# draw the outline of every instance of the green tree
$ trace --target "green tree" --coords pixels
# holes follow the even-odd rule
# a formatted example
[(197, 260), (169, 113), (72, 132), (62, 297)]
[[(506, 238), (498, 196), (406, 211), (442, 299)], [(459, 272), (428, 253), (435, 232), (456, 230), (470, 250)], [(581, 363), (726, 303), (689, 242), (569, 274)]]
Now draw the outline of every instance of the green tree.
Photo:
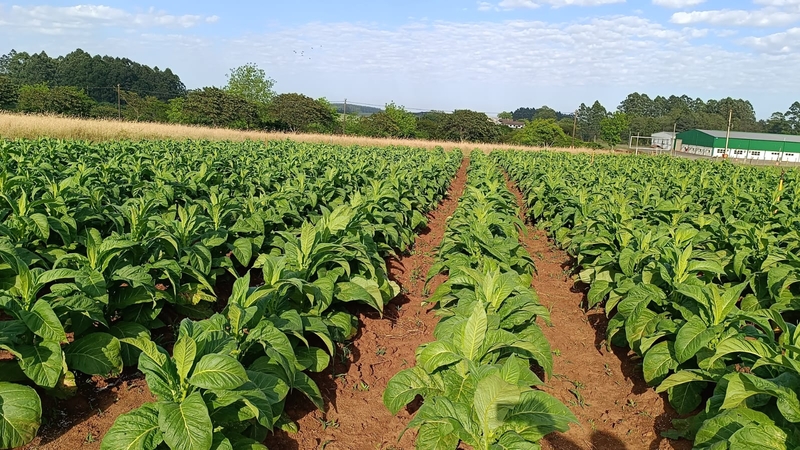
[(469, 110), (457, 110), (448, 116), (442, 130), (442, 137), (447, 140), (456, 141), (481, 142), (496, 142), (501, 135), (501, 133), (498, 126), (491, 122), (486, 114)]
[(94, 104), (93, 100), (89, 97), (81, 90), (74, 87), (55, 87), (51, 88), (43, 83), (42, 84), (22, 86), (19, 91), (19, 95), (17, 103), (17, 110), (21, 112), (32, 113), (44, 113), (59, 114), (82, 117), (88, 116)]
[(602, 138), (609, 146), (613, 147), (622, 142), (622, 136), (630, 130), (630, 122), (628, 116), (624, 113), (617, 111), (611, 115), (602, 119), (600, 125), (601, 130), (600, 133)]
[(336, 123), (337, 116), (327, 101), (319, 101), (307, 96), (296, 93), (278, 94), (272, 101), (267, 109), (268, 116), (276, 128), (292, 132), (303, 132), (322, 129), (332, 130)]
[(564, 132), (554, 118), (549, 119), (535, 119), (527, 123), (525, 127), (515, 132), (513, 138), (513, 142), (518, 144), (543, 147), (560, 146), (570, 146), (568, 137)]
[(558, 120), (558, 113), (553, 109), (545, 105), (538, 109), (536, 111), (533, 117), (533, 120), (549, 120), (547, 119)]
[(800, 102), (795, 101), (790, 107), (788, 111), (784, 115), (791, 128), (791, 132), (794, 134), (800, 134)]
[[(193, 124), (241, 129), (248, 129), (259, 128), (261, 124), (258, 105), (255, 103), (215, 87), (206, 87), (201, 89), (190, 91), (182, 105), (180, 117), (181, 122)], [(175, 114), (168, 111), (167, 115), (172, 120)], [(173, 105), (169, 105), (171, 110)]]
[(225, 90), (230, 93), (256, 103), (260, 103), (265, 105), (269, 104), (276, 94), (274, 90), (275, 80), (267, 76), (265, 71), (257, 66), (255, 63), (246, 63), (248, 64), (231, 69), (227, 76), (228, 80)]
[(142, 97), (133, 92), (121, 91), (121, 100), (125, 103), (124, 116), (127, 120), (154, 122), (162, 122), (167, 121), (168, 117), (167, 113), (169, 106), (167, 102), (163, 102), (153, 96)]
[(511, 120), (513, 120), (513, 113), (509, 112), (500, 112), (497, 117), (500, 119)]
[(19, 95), (19, 86), (15, 83), (8, 76), (0, 75), (0, 109), (8, 110), (12, 110), (16, 108), (17, 102)]
[(519, 121), (524, 120), (532, 120), (536, 112), (536, 108), (520, 107), (513, 112), (512, 116), (513, 120)]
[(384, 111), (387, 116), (397, 127), (397, 133), (393, 136), (403, 138), (411, 138), (416, 136), (416, 129), (417, 121), (415, 116), (407, 111), (406, 111), (404, 107), (395, 105), (392, 101), (391, 103), (387, 104)]
[(429, 140), (443, 140), (446, 138), (443, 135), (445, 125), (448, 119), (448, 114), (440, 111), (431, 111), (422, 115), (417, 118), (417, 137)]

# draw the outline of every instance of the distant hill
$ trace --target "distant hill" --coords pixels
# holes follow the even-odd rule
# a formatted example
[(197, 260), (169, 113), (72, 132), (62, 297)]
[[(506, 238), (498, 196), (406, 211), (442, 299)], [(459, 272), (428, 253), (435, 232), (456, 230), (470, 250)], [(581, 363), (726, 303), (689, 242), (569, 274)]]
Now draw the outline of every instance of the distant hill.
[[(347, 114), (357, 114), (361, 116), (367, 116), (383, 111), (383, 109), (374, 107), (364, 106), (352, 104), (347, 103)], [(332, 103), (331, 105), (336, 108), (338, 113), (344, 113), (344, 103)]]

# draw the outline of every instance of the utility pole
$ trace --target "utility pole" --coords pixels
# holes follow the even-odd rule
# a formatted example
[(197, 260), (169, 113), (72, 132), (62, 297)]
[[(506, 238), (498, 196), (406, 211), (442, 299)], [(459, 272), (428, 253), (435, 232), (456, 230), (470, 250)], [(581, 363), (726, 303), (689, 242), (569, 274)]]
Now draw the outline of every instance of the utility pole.
[(346, 97), (344, 101), (343, 114), (343, 130), (342, 134), (345, 135), (346, 135), (346, 125), (347, 111), (346, 113), (347, 107), (347, 101)]
[(731, 129), (732, 115), (732, 108), (730, 108), (729, 111), (729, 116), (727, 129), (726, 138), (725, 152), (723, 153), (726, 155), (728, 154), (729, 146), (729, 142)]
[(118, 110), (118, 119), (121, 120), (121, 109), (120, 90), (120, 84), (117, 84), (117, 90)]
[(670, 153), (674, 158), (675, 145), (677, 141), (676, 129), (677, 127), (677, 122), (675, 122), (673, 128), (673, 133), (672, 144)]
[(575, 140), (577, 124), (577, 109), (574, 114), (573, 128), (572, 137), (572, 144), (571, 148), (574, 149), (575, 147)]

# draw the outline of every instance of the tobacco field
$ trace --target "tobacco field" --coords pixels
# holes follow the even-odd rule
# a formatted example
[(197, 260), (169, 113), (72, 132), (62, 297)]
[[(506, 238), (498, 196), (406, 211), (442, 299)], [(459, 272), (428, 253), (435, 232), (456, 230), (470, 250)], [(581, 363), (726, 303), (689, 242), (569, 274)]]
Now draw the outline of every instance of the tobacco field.
[[(66, 402), (85, 397), (105, 383), (139, 379), (152, 399), (113, 416), (99, 435), (80, 436), (85, 445), (100, 449), (257, 450), (310, 433), (304, 415), (320, 421), (323, 430), (340, 426), (326, 415), (331, 409), (356, 421), (376, 406), (397, 420), (386, 425), (394, 443), (372, 442), (368, 427), (344, 441), (303, 438), (318, 448), (516, 449), (563, 448), (547, 437), (596, 425), (585, 421), (583, 382), (573, 381), (576, 404), (550, 393), (563, 357), (545, 335), (572, 333), (569, 327), (551, 320), (552, 303), (545, 304), (531, 285), (540, 275), (525, 238), (536, 228), (548, 234), (552, 246), (572, 257), (564, 271), (571, 275), (585, 311), (605, 314), (600, 347), (623, 349), (641, 378), (675, 418), (662, 438), (701, 449), (800, 448), (800, 202), (798, 173), (693, 160), (520, 151), (470, 152), (391, 147), (351, 147), (293, 142), (127, 141), (98, 143), (45, 139), (0, 141), (0, 448), (51, 448), (40, 434), (65, 434), (53, 416)], [(398, 327), (401, 312), (415, 310), (417, 339), (409, 358), (392, 357), (383, 346), (372, 351), (383, 369), (372, 381), (349, 385), (338, 367), (359, 363), (352, 349), (369, 338), (372, 323), (383, 321)], [(442, 227), (424, 272), (398, 274), (397, 259), (421, 254), (416, 241), (435, 227)], [(351, 396), (378, 391), (364, 410), (340, 411)], [(458, 202), (438, 224), (429, 223), (445, 201)], [(419, 278), (423, 302), (404, 304)], [(436, 319), (427, 331), (421, 313)]]

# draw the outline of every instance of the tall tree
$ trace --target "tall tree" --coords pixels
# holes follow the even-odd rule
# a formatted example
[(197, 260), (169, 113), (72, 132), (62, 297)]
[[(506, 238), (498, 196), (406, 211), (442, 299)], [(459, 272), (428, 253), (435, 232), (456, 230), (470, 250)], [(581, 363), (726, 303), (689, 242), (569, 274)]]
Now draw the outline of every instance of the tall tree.
[(513, 138), (513, 142), (519, 144), (543, 147), (560, 146), (568, 146), (570, 141), (560, 126), (556, 123), (555, 119), (535, 119), (527, 123), (525, 127), (515, 132)]
[(448, 116), (443, 128), (443, 137), (448, 140), (457, 141), (482, 142), (495, 142), (500, 136), (499, 126), (490, 121), (486, 114), (469, 110), (457, 110)]
[(332, 129), (336, 120), (336, 115), (327, 101), (319, 101), (305, 95), (296, 93), (288, 93), (275, 96), (267, 108), (268, 115), (279, 129), (294, 132), (303, 132), (322, 129)]
[(265, 71), (257, 66), (255, 63), (246, 63), (248, 64), (231, 69), (227, 76), (228, 80), (225, 90), (230, 93), (254, 102), (264, 104), (269, 104), (276, 94), (274, 90), (275, 80), (267, 76)]
[(536, 112), (536, 108), (524, 107), (520, 107), (514, 111), (512, 115), (512, 119), (517, 121), (526, 120), (532, 120)]
[(622, 142), (623, 136), (627, 134), (629, 130), (630, 124), (627, 114), (618, 111), (609, 116), (602, 119), (600, 124), (601, 130), (601, 137), (609, 146), (613, 147)]

